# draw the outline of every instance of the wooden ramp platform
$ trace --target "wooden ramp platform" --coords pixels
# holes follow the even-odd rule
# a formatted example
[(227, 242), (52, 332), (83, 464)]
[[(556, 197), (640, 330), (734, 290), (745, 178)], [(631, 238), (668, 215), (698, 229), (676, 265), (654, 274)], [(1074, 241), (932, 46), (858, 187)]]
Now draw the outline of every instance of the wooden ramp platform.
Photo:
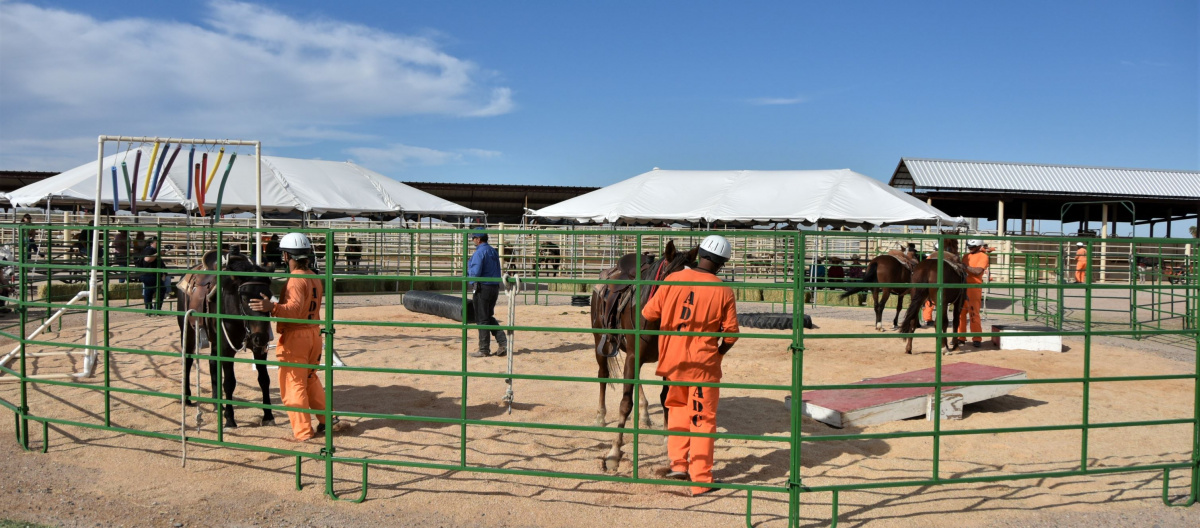
[[(867, 426), (926, 415), (934, 389), (930, 387), (888, 388), (821, 390), (805, 392), (803, 396), (802, 414), (834, 427)], [(970, 363), (956, 363), (942, 366), (942, 381), (951, 385), (943, 385), (943, 403), (949, 395), (962, 395), (952, 399), (963, 405), (986, 400), (1011, 393), (1023, 385), (1017, 384), (956, 387), (952, 382), (967, 381), (1000, 381), (1028, 379), (1024, 371)], [(930, 368), (906, 373), (860, 381), (855, 384), (918, 383), (934, 382), (935, 371)]]

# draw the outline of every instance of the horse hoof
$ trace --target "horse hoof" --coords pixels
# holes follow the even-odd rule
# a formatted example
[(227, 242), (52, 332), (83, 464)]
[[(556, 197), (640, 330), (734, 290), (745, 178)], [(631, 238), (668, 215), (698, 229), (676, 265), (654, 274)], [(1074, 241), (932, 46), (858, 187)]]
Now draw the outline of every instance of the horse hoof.
[(264, 419), (260, 421), (258, 425), (261, 427), (271, 426), (275, 426), (276, 424), (274, 418), (269, 418), (271, 419)]
[(616, 473), (619, 467), (619, 463), (620, 459), (616, 458), (605, 457), (601, 463), (601, 467), (603, 471), (608, 472)]
[(234, 429), (238, 428), (238, 425), (232, 420), (226, 420), (223, 425), (223, 429)]
[(188, 407), (195, 407), (196, 405), (197, 404), (189, 399), (188, 399), (184, 401), (184, 405)]
[(594, 427), (603, 427), (607, 424), (606, 423), (605, 417), (601, 416), (597, 416), (594, 421), (593, 424)]

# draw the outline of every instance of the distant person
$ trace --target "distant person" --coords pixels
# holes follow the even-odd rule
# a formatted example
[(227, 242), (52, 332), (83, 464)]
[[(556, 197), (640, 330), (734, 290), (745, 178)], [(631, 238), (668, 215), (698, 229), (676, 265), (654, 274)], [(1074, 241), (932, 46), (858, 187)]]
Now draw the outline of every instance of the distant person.
[(359, 268), (363, 249), (356, 237), (349, 237), (347, 241), (346, 253), (345, 253), (348, 266), (350, 270), (357, 271)]
[[(112, 239), (110, 243), (111, 266), (116, 267), (127, 267), (130, 247), (128, 236), (126, 231), (119, 231)], [(126, 282), (126, 273), (122, 272), (116, 272), (119, 284)]]
[[(966, 268), (966, 274), (965, 281), (967, 285), (982, 285), (985, 272), (988, 268), (990, 259), (987, 253), (981, 251), (982, 245), (980, 241), (972, 239), (967, 242), (969, 253), (962, 258), (962, 262)], [(966, 299), (957, 330), (960, 333), (966, 332), (969, 320), (971, 332), (982, 332), (982, 326), (980, 316), (983, 288), (967, 288), (966, 293)], [(972, 340), (972, 346), (981, 347), (982, 337), (976, 335)], [(959, 343), (965, 343), (965, 337), (959, 337)]]
[[(471, 241), (475, 246), (475, 250), (468, 262), (468, 276), (474, 278), (501, 278), (501, 270), (498, 252), (488, 244), (488, 235), (482, 231), (469, 234)], [(472, 281), (468, 284), (474, 287), (472, 301), (477, 325), (500, 325), (494, 316), (494, 309), (497, 301), (500, 286), (499, 282)], [(505, 356), (507, 352), (507, 338), (504, 331), (478, 329), (479, 342), (477, 351), (469, 354), (473, 357), (485, 357), (493, 355), (490, 349), (490, 337), (495, 337), (498, 348), (497, 356)]]
[[(720, 235), (710, 235), (701, 242), (697, 265), (668, 275), (660, 287), (642, 309), (642, 316), (649, 322), (658, 322), (661, 329), (683, 332), (739, 333), (734, 292), (716, 275), (732, 255), (730, 243)], [(720, 383), (722, 376), (722, 360), (738, 338), (732, 337), (663, 335), (659, 337), (659, 359), (656, 374), (668, 381), (680, 382)], [(717, 433), (718, 387), (694, 387), (673, 385), (668, 388), (664, 401), (669, 431), (700, 433)], [(690, 479), (692, 496), (697, 496), (715, 490), (702, 484), (713, 482), (712, 471), (714, 448), (713, 437), (668, 436), (669, 470), (664, 477), (676, 479)], [(705, 282), (713, 285), (676, 285), (671, 282)]]
[(1076, 242), (1077, 249), (1075, 255), (1075, 275), (1074, 273), (1075, 282), (1082, 284), (1087, 282), (1087, 275), (1088, 253), (1084, 243), (1082, 242)]
[(829, 281), (842, 282), (845, 278), (845, 271), (842, 265), (843, 261), (840, 257), (831, 257), (829, 261), (830, 265), (827, 271), (827, 277)]
[[(166, 273), (162, 271), (165, 267), (164, 259), (160, 258), (155, 239), (151, 238), (147, 242), (138, 259), (138, 266), (144, 269), (139, 278), (143, 285), (144, 309), (149, 310), (161, 310), (166, 291), (165, 278)], [(147, 316), (157, 315), (148, 312)]]
[(859, 255), (853, 255), (848, 268), (846, 271), (846, 278), (855, 281), (862, 281), (864, 274), (864, 270), (862, 261)]
[(137, 232), (130, 248), (130, 254), (135, 255), (141, 255), (144, 251), (147, 245), (147, 241), (144, 232)]
[(280, 239), (278, 234), (272, 234), (266, 243), (264, 250), (264, 259), (266, 264), (273, 264), (277, 266), (282, 266), (283, 262), (280, 246)]
[[(24, 242), (27, 249), (29, 259), (31, 259), (38, 254), (37, 235), (36, 231), (32, 229), (26, 229), (26, 234)], [(32, 218), (30, 214), (27, 213), (23, 215), (20, 223), (25, 226), (32, 225)]]

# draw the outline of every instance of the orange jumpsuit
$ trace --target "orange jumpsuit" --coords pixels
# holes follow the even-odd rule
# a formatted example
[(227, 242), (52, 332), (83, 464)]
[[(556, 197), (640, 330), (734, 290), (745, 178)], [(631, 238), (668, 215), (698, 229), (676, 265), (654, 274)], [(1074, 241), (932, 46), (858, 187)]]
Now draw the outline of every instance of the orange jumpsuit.
[[(643, 317), (650, 322), (658, 321), (662, 330), (689, 332), (738, 332), (735, 298), (731, 288), (723, 286), (685, 286), (663, 285), (642, 310)], [(659, 360), (656, 374), (670, 381), (720, 382), (722, 356), (718, 349), (722, 338), (709, 336), (659, 336)], [(719, 389), (714, 387), (669, 386), (665, 405), (668, 409), (668, 430), (715, 433)], [(712, 482), (714, 438), (668, 436), (668, 450), (672, 471), (688, 472), (692, 483)], [(685, 269), (667, 276), (665, 281), (684, 282), (722, 282), (715, 275), (701, 270)], [(694, 485), (691, 489), (694, 496), (714, 489)], [(736, 337), (725, 337), (723, 342), (733, 344)]]
[[(319, 280), (300, 276), (313, 274), (310, 270), (293, 272), (271, 313), (274, 317), (320, 321), (319, 312), (323, 297), (323, 283)], [(322, 342), (319, 323), (306, 324), (302, 323), (277, 322), (277, 330), (280, 335), (276, 351), (277, 361), (317, 365), (321, 354)], [(285, 406), (325, 411), (325, 392), (314, 368), (279, 366), (280, 397)], [(302, 441), (315, 437), (309, 413), (287, 411), (295, 439)], [(324, 424), (324, 415), (318, 415), (318, 420)]]
[[(927, 299), (924, 303), (922, 310), (922, 318), (925, 323), (929, 323), (933, 322), (934, 304), (934, 299)], [(926, 259), (937, 258), (931, 253), (926, 255)]]
[(1076, 252), (1075, 279), (1077, 283), (1085, 283), (1087, 278), (1087, 252), (1086, 248), (1080, 247)]
[[(957, 331), (961, 333), (966, 331), (968, 320), (970, 320), (970, 332), (982, 332), (982, 326), (980, 318), (980, 313), (982, 301), (983, 288), (971, 288), (966, 290), (966, 300)], [(977, 276), (967, 272), (966, 284), (982, 284), (984, 275), (989, 265), (989, 255), (981, 251), (966, 254), (962, 259), (964, 265), (968, 267), (980, 268), (984, 270)], [(976, 336), (971, 339), (976, 342), (982, 342), (982, 337)], [(965, 341), (965, 338), (960, 338), (960, 341)]]

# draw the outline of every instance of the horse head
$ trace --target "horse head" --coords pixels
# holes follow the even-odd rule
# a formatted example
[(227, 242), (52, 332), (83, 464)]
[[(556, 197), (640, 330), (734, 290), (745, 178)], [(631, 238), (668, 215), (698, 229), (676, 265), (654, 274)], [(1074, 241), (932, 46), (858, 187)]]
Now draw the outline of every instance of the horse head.
[[(267, 277), (232, 276), (229, 281), (224, 281), (222, 287), (228, 300), (236, 300), (237, 310), (233, 313), (249, 316), (268, 317), (270, 313), (253, 311), (249, 306), (249, 301), (264, 296), (271, 298), (271, 280)], [(247, 331), (244, 346), (260, 351), (270, 343), (270, 322), (258, 320), (247, 320), (243, 322)], [(274, 264), (269, 264), (265, 267), (259, 266), (240, 253), (234, 252), (226, 256), (225, 267), (228, 271), (243, 272), (268, 273), (274, 271)]]
[(688, 266), (694, 265), (697, 261), (699, 245), (686, 252), (678, 251), (673, 240), (668, 242), (663, 252), (661, 263), (657, 264), (653, 273), (660, 280), (670, 274), (681, 270)]

